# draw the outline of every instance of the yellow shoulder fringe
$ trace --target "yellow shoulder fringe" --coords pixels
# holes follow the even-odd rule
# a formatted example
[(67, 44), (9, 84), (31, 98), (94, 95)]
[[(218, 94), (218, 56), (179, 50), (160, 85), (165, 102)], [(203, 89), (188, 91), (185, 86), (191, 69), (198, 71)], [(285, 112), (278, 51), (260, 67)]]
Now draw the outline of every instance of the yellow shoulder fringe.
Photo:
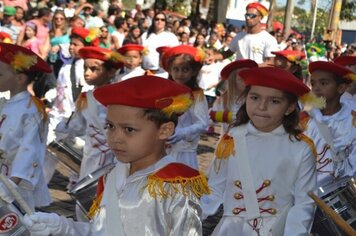
[(309, 145), (311, 149), (313, 155), (316, 161), (318, 156), (313, 140), (304, 134), (300, 134), (299, 133), (298, 138), (300, 138), (301, 141), (303, 141)]
[(306, 115), (301, 115), (300, 118), (299, 124), (299, 128), (303, 131), (305, 131), (307, 129), (308, 123), (310, 119), (310, 116)]
[(45, 106), (42, 100), (41, 100), (37, 97), (35, 96), (31, 96), (31, 98), (29, 102), (28, 107), (30, 107), (32, 103), (35, 105), (38, 111), (42, 116), (44, 121), (47, 121), (48, 116), (47, 115), (46, 111)]
[(82, 93), (81, 93), (76, 101), (76, 107), (77, 111), (81, 111), (86, 108), (88, 107), (88, 103), (86, 93), (84, 92)]
[(200, 173), (198, 176), (190, 177), (176, 177), (167, 179), (159, 177), (153, 174), (148, 177), (148, 183), (147, 188), (149, 193), (151, 197), (156, 198), (161, 198), (165, 199), (173, 196), (177, 194), (181, 194), (187, 196), (192, 192), (196, 197), (200, 198), (204, 194), (210, 194), (210, 189), (206, 178), (204, 174)]
[(235, 152), (234, 141), (232, 137), (227, 134), (224, 134), (220, 140), (217, 146), (215, 151), (215, 155), (216, 159), (225, 159), (230, 158), (228, 157), (235, 154)]
[(87, 215), (89, 219), (94, 219), (92, 218), (96, 215), (100, 208), (100, 204), (103, 196), (103, 192), (95, 199), (94, 199), (92, 204), (87, 214)]
[(351, 113), (353, 118), (352, 121), (353, 127), (356, 127), (356, 111), (352, 111)]
[(199, 90), (196, 90), (192, 92), (193, 94), (194, 100), (198, 101), (202, 101), (204, 98), (204, 91), (201, 89), (197, 89)]

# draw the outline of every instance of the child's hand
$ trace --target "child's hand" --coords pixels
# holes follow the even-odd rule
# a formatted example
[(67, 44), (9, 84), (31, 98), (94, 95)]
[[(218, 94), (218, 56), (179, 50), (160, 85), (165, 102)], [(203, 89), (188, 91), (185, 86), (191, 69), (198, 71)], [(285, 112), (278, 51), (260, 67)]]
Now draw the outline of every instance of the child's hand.
[[(24, 217), (23, 222), (27, 229), (30, 231), (31, 235), (42, 236), (47, 236), (51, 234), (51, 233), (46, 224), (44, 223), (40, 223), (33, 220), (32, 219), (35, 214), (38, 214), (36, 213), (32, 214), (30, 216), (26, 214)], [(42, 214), (47, 214), (45, 213), (39, 213)]]
[(62, 231), (62, 225), (63, 218), (58, 215), (54, 213), (53, 213), (36, 212), (30, 215), (26, 214), (24, 218), (24, 223), (31, 233), (31, 235), (42, 236), (54, 235), (58, 235), (58, 233)]

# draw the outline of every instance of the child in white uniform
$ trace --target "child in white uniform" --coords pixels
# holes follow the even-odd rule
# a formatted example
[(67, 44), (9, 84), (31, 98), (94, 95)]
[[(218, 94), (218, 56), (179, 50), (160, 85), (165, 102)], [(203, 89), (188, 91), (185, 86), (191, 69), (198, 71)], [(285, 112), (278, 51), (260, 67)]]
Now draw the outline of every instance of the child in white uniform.
[[(44, 105), (38, 98), (31, 95), (27, 90), (28, 84), (39, 77), (41, 72), (50, 73), (51, 71), (50, 66), (37, 55), (31, 51), (22, 47), (5, 43), (0, 43), (0, 92), (10, 90), (10, 99), (6, 101), (3, 97), (0, 103), (0, 173), (8, 177), (12, 182), (16, 184), (19, 192), (32, 210), (36, 207), (49, 205), (51, 200), (47, 185), (44, 178), (43, 170), (43, 166), (46, 147), (47, 129), (47, 116)], [(9, 202), (13, 200), (7, 189), (0, 182), (0, 197)]]
[(326, 102), (326, 106), (321, 109), (313, 109), (306, 114), (304, 112), (301, 124), (306, 129), (305, 134), (309, 136), (314, 141), (318, 155), (317, 163), (318, 185), (323, 186), (333, 182), (337, 178), (345, 176), (354, 176), (356, 173), (356, 147), (355, 111), (348, 104), (340, 102), (340, 98), (352, 81), (352, 76), (355, 77), (354, 73), (343, 66), (330, 62), (325, 62), (320, 61), (309, 64), (309, 70), (311, 74), (311, 79), (312, 91), (319, 97), (325, 98)]
[(118, 52), (125, 57), (124, 64), (124, 66), (122, 70), (117, 71), (115, 78), (115, 82), (120, 82), (130, 78), (140, 76), (145, 74), (145, 70), (141, 67), (143, 53), (144, 47), (140, 45), (136, 44), (127, 44), (118, 49)]
[(173, 136), (168, 139), (168, 153), (176, 158), (178, 162), (181, 162), (191, 167), (198, 169), (197, 152), (198, 143), (200, 138), (200, 134), (206, 130), (208, 126), (208, 105), (204, 95), (203, 90), (198, 87), (196, 80), (199, 70), (202, 65), (202, 56), (197, 49), (191, 46), (183, 45), (178, 46), (167, 49), (163, 55), (163, 59), (162, 60), (164, 69), (170, 74), (170, 79), (179, 84), (187, 86), (193, 90), (194, 98), (194, 102), (190, 109), (181, 116), (180, 115), (177, 127)]
[(216, 154), (216, 159), (213, 164), (215, 168), (210, 172), (209, 183), (213, 193), (209, 196), (203, 196), (201, 200), (203, 211), (203, 218), (214, 213), (222, 202), (224, 206), (224, 214), (212, 235), (241, 236), (259, 235), (263, 236), (270, 235), (307, 235), (310, 229), (314, 213), (314, 207), (313, 200), (308, 197), (307, 193), (316, 189), (316, 175), (314, 149), (312, 141), (301, 133), (297, 128), (299, 110), (297, 104), (298, 97), (308, 93), (310, 89), (290, 73), (278, 68), (270, 67), (263, 67), (244, 70), (238, 73), (247, 86), (245, 93), (245, 102), (237, 114), (237, 118), (229, 132), (230, 139), (222, 140), (219, 145), (224, 145), (230, 155)]
[(172, 156), (166, 155), (165, 148), (166, 140), (173, 134), (178, 115), (184, 112), (192, 102), (191, 91), (186, 87), (165, 79), (153, 76), (141, 76), (99, 88), (94, 91), (95, 98), (108, 108), (107, 122), (106, 126), (109, 145), (119, 161), (114, 169), (109, 173), (98, 212), (91, 223), (78, 223), (55, 214), (41, 213), (35, 213), (30, 216), (25, 215), (25, 222), (33, 235), (44, 234), (75, 236), (82, 235), (103, 235), (107, 236), (136, 235), (170, 235), (174, 236), (189, 235), (201, 235), (200, 207), (198, 198), (203, 194), (209, 193), (207, 186), (206, 178), (194, 169), (180, 163), (176, 163)]

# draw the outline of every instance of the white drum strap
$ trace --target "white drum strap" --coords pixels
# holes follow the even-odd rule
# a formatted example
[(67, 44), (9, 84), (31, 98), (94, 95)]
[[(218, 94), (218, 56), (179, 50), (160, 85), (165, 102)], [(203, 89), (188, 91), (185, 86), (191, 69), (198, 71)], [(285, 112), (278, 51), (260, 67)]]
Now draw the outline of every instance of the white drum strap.
[(88, 91), (87, 93), (88, 105), (88, 109), (91, 115), (94, 119), (97, 124), (97, 128), (99, 128), (101, 133), (104, 135), (106, 134), (106, 133), (103, 126), (102, 128), (102, 125), (99, 119), (98, 114), (99, 111), (97, 109), (97, 102), (94, 97), (93, 95), (93, 91)]
[(254, 181), (251, 171), (248, 155), (246, 141), (247, 125), (236, 128), (232, 134), (234, 139), (234, 143), (236, 148), (236, 155), (239, 173), (240, 173), (241, 185), (241, 189), (244, 197), (243, 197), (246, 209), (247, 217), (248, 220), (252, 220), (260, 217), (260, 212), (255, 188)]
[(321, 122), (319, 122), (315, 117), (314, 120), (319, 131), (321, 135), (325, 141), (329, 146), (330, 148), (330, 152), (332, 156), (334, 161), (338, 161), (337, 159), (337, 155), (336, 155), (333, 143), (333, 139), (330, 131), (327, 125)]

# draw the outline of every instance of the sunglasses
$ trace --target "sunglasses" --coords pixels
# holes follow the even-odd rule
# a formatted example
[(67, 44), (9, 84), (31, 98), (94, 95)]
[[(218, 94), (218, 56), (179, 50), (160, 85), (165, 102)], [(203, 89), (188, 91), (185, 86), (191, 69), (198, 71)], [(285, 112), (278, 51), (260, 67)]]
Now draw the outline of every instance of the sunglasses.
[(165, 22), (165, 19), (163, 18), (155, 18), (155, 21), (160, 21)]
[(261, 16), (260, 15), (251, 13), (246, 13), (245, 16), (245, 18), (248, 18), (253, 19), (257, 17), (257, 16)]
[(55, 20), (64, 20), (64, 18), (57, 18), (56, 16)]

